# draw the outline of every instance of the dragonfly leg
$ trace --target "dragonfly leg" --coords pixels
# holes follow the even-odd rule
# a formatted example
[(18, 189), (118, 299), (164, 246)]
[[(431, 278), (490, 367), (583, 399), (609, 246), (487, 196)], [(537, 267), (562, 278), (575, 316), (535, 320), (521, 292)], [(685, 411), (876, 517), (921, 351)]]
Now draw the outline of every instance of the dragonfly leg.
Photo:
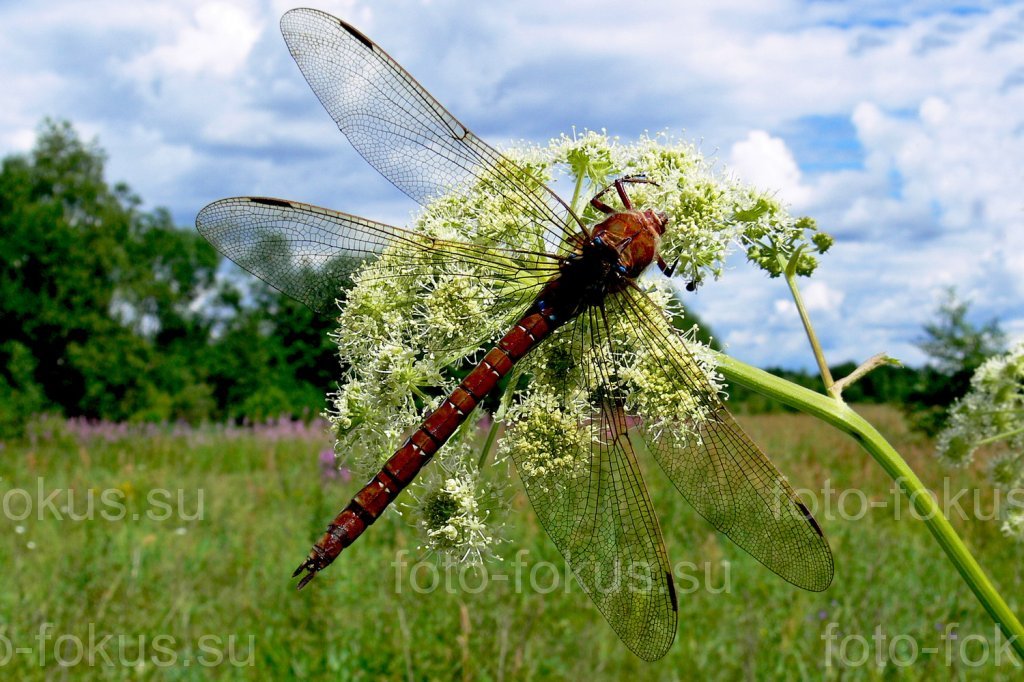
[(599, 199), (614, 187), (623, 205), (626, 210), (632, 210), (633, 206), (625, 188), (625, 184), (647, 184), (658, 185), (653, 181), (648, 179), (642, 175), (635, 175), (631, 176), (627, 176), (617, 179), (597, 193), (590, 202), (593, 207), (609, 215), (616, 212)]
[(670, 267), (659, 253), (656, 261), (658, 266), (667, 277), (672, 277), (679, 263), (679, 259), (678, 257)]
[(607, 189), (607, 188), (590, 200), (590, 205), (605, 214), (614, 214), (616, 211), (598, 199)]

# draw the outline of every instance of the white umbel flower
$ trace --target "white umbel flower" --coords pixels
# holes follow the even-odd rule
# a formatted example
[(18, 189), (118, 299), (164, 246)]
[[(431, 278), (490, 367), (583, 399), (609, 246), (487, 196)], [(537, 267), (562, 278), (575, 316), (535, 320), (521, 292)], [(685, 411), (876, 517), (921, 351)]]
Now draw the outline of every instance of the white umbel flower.
[[(462, 373), (505, 333), (531, 301), (521, 299), (523, 291), (555, 274), (536, 273), (534, 281), (507, 282), (488, 270), (490, 258), (436, 259), (420, 251), (414, 263), (400, 243), (360, 270), (342, 305), (335, 337), (345, 372), (328, 415), (337, 432), (336, 451), (358, 478), (369, 478), (455, 385)], [(643, 174), (654, 183), (629, 186), (634, 205), (666, 212), (669, 226), (659, 250), (669, 263), (678, 260), (682, 283), (720, 277), (730, 250), (744, 249), (752, 262), (776, 275), (775, 245), (794, 250), (809, 245), (801, 262), (804, 275), (817, 264), (812, 254), (828, 248), (807, 222), (795, 221), (771, 195), (751, 189), (715, 171), (694, 146), (665, 135), (645, 136), (628, 144), (594, 131), (560, 138), (543, 147), (526, 145), (505, 152), (520, 167), (506, 169), (524, 182), (547, 182), (566, 174), (576, 185), (573, 208), (586, 222), (595, 223), (603, 217), (586, 202), (594, 193), (618, 177)], [(515, 452), (521, 475), (539, 483), (568, 481), (588, 471), (589, 438), (602, 438), (601, 429), (580, 427), (601, 423), (593, 412), (608, 395), (597, 395), (580, 372), (583, 366), (600, 366), (607, 382), (600, 390), (615, 392), (622, 406), (651, 433), (691, 439), (688, 426), (707, 409), (690, 384), (663, 370), (657, 352), (630, 342), (637, 323), (614, 309), (608, 314), (609, 332), (616, 342), (578, 348), (566, 334), (555, 333), (523, 361), (509, 381), (501, 412), (509, 427), (498, 454)], [(501, 485), (508, 477), (488, 477), (478, 470), (479, 440), (472, 416), (410, 488), (426, 547), (458, 560), (477, 561), (488, 556), (501, 534)], [(541, 257), (559, 247), (542, 224), (523, 218), (521, 200), (485, 182), (466, 195), (451, 195), (434, 202), (421, 213), (410, 230), (424, 240), (448, 240), (471, 244), (478, 255), (498, 246), (519, 251), (499, 257), (509, 260), (507, 272), (551, 261)], [(719, 390), (706, 349), (672, 331), (663, 351), (686, 359), (686, 373), (707, 377), (698, 390)], [(676, 312), (672, 284), (663, 278), (640, 280), (651, 302), (651, 320)], [(612, 192), (604, 198), (612, 205), (619, 200)]]

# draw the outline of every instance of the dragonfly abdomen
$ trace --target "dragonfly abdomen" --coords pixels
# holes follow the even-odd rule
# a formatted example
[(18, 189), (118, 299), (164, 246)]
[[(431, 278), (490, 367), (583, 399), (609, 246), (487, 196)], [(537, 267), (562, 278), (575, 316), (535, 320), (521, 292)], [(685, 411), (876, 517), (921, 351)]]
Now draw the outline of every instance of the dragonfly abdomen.
[(319, 541), (314, 545), (306, 561), (297, 568), (293, 575), (308, 571), (297, 586), (300, 590), (372, 524), (409, 484), (465, 420), (471, 412), (512, 368), (514, 364), (549, 334), (558, 325), (545, 313), (532, 309), (485, 356), (435, 411), (430, 414), (417, 429), (335, 518)]

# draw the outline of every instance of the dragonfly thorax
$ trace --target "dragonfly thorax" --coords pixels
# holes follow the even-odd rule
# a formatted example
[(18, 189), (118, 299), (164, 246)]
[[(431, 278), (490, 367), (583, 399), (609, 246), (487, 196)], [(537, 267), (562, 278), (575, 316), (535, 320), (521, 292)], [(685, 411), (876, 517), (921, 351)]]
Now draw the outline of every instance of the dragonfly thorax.
[[(657, 257), (660, 238), (664, 232), (667, 219), (665, 214), (647, 210), (629, 210), (613, 214), (592, 228), (592, 239), (581, 247), (581, 252), (585, 258), (600, 258), (610, 262), (609, 284), (612, 290), (626, 286), (623, 280), (637, 278)], [(588, 254), (588, 248), (594, 253)]]
[(552, 321), (565, 322), (591, 306), (600, 305), (606, 296), (626, 288), (629, 281), (636, 278), (655, 260), (660, 236), (664, 231), (665, 221), (663, 215), (649, 211), (630, 210), (616, 213), (592, 228), (591, 238), (583, 240), (580, 246), (562, 262), (559, 275), (549, 283), (538, 299), (538, 306)]

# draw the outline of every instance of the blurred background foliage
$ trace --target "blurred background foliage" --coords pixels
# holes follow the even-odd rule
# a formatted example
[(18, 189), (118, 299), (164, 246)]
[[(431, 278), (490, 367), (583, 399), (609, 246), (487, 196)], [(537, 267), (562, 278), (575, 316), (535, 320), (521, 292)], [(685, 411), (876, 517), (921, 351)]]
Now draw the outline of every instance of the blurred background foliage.
[[(32, 414), (44, 413), (116, 421), (155, 422), (259, 421), (279, 417), (310, 419), (320, 413), (341, 369), (327, 334), (332, 323), (241, 272), (223, 259), (190, 227), (175, 226), (167, 209), (142, 210), (142, 201), (125, 183), (109, 184), (104, 175), (106, 155), (97, 142), (84, 142), (69, 122), (45, 120), (31, 153), (5, 157), (0, 170), (0, 438), (17, 437)], [(986, 358), (1005, 348), (1005, 339), (996, 320), (978, 327), (970, 322), (968, 305), (950, 291), (918, 343), (932, 361), (922, 368), (882, 367), (846, 390), (848, 402), (900, 405), (916, 429), (930, 436), (942, 428), (946, 407), (966, 392), (971, 374)], [(733, 409), (750, 414), (787, 409), (735, 386), (730, 393)], [(807, 372), (769, 368), (773, 373), (814, 389), (821, 381)], [(682, 330), (698, 323), (705, 343), (715, 335), (698, 319), (688, 316), (675, 322)], [(832, 368), (834, 377), (844, 376), (855, 367), (851, 361)]]
[(123, 183), (110, 185), (104, 177), (105, 153), (96, 143), (83, 143), (70, 123), (47, 120), (41, 126), (34, 150), (3, 159), (0, 182), (0, 436), (18, 435), (29, 415), (41, 412), (118, 421), (200, 421), (250, 418), (258, 420), (281, 415), (312, 417), (319, 413), (338, 368), (327, 333), (331, 323), (230, 267), (192, 228), (175, 226), (167, 210), (142, 211), (142, 200)]

